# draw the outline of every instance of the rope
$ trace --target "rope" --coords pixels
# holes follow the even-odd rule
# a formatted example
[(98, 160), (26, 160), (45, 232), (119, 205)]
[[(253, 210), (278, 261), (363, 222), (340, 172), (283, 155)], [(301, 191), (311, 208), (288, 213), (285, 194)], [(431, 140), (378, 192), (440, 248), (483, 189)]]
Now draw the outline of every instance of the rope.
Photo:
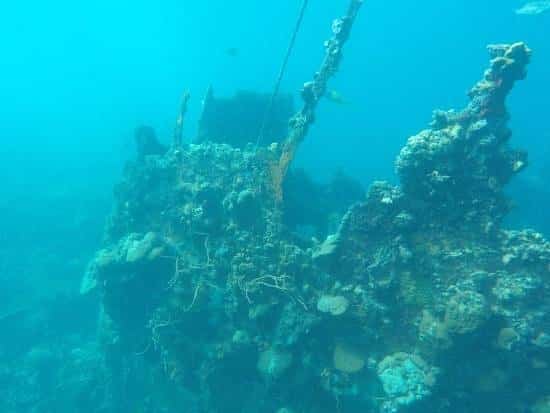
[(302, 23), (309, 0), (303, 0), (299, 15), (285, 56), (273, 91), (270, 97), (269, 103), (264, 113), (262, 122), (260, 132), (257, 138), (256, 149), (257, 149), (263, 139), (268, 119), (272, 111), (275, 99), (279, 92), (281, 83), (290, 57), (295, 44), (296, 38)]

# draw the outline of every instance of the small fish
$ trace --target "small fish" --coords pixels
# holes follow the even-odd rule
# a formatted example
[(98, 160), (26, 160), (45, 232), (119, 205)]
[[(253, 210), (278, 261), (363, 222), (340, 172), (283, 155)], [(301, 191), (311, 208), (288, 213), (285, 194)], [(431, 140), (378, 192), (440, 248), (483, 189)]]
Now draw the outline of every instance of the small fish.
[(234, 58), (239, 56), (240, 52), (238, 48), (234, 47), (227, 48), (225, 52), (227, 56)]
[(342, 105), (345, 104), (349, 104), (350, 102), (346, 99), (345, 99), (341, 93), (335, 90), (328, 90), (326, 94), (326, 98), (330, 101), (334, 103)]
[(537, 15), (550, 10), (550, 0), (541, 0), (537, 1), (532, 1), (527, 3), (523, 6), (515, 11), (516, 14), (521, 15)]

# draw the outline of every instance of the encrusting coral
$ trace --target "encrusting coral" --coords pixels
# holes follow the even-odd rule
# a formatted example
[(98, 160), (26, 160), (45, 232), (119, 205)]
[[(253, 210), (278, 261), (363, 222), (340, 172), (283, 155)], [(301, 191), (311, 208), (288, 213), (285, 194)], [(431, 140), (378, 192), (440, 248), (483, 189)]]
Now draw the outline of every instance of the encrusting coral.
[(515, 82), (524, 78), (531, 52), (522, 42), (511, 45), (493, 45), (488, 47), (492, 58), (490, 68), (486, 71), (483, 79), (471, 89), (469, 105), (462, 111), (435, 111), (431, 127), (410, 138), (398, 157), (396, 167), (404, 191), (410, 204), (411, 212), (431, 220), (431, 212), (437, 217), (437, 222), (460, 223), (465, 222), (482, 227), (487, 232), (498, 225), (509, 209), (509, 204), (503, 195), (502, 189), (512, 176), (522, 170), (527, 164), (526, 153), (511, 149), (507, 146), (511, 133), (507, 126), (508, 115), (505, 108), (505, 99)]

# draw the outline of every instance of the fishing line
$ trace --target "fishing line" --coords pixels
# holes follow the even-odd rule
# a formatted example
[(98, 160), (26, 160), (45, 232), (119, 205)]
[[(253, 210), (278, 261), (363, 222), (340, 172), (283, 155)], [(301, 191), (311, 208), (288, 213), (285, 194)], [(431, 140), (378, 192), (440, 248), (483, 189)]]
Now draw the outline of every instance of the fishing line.
[(259, 135), (258, 135), (256, 143), (256, 151), (259, 146), (264, 136), (266, 126), (267, 126), (268, 119), (272, 112), (274, 101), (279, 92), (281, 83), (285, 73), (288, 62), (295, 44), (296, 38), (302, 23), (309, 0), (303, 0), (299, 15), (294, 28), (289, 46), (288, 46), (275, 86), (264, 114)]

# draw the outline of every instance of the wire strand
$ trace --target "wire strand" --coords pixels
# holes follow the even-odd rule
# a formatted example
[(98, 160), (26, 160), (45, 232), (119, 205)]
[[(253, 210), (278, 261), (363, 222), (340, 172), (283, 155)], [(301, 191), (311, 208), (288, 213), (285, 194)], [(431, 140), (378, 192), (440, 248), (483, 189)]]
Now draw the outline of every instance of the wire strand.
[(301, 26), (309, 0), (303, 0), (299, 15), (288, 47), (277, 79), (267, 107), (264, 113), (260, 131), (256, 143), (256, 150), (263, 139), (268, 120), (273, 108), (274, 102), (279, 92), (281, 83), (285, 73), (288, 62), (293, 50), (299, 30)]

